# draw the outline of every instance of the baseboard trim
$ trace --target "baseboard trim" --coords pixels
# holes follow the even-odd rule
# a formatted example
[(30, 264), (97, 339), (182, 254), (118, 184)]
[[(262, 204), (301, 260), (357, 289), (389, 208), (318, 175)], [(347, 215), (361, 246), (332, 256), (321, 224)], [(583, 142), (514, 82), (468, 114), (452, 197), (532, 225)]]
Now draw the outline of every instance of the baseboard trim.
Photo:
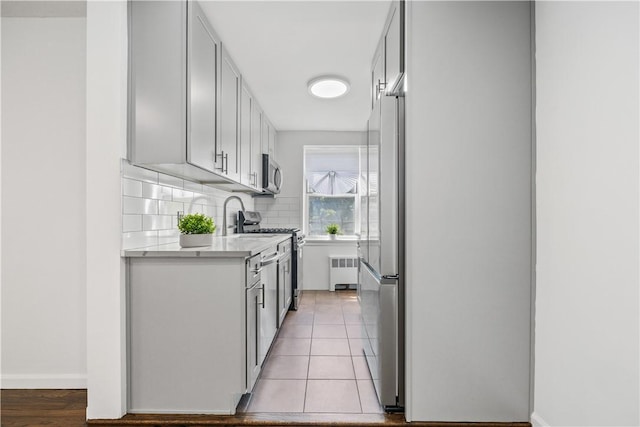
[(548, 427), (551, 425), (545, 421), (541, 416), (534, 411), (531, 415), (531, 421), (532, 427)]
[(3, 389), (87, 389), (87, 376), (79, 374), (59, 374), (55, 375), (51, 374), (2, 374), (0, 378), (0, 387)]

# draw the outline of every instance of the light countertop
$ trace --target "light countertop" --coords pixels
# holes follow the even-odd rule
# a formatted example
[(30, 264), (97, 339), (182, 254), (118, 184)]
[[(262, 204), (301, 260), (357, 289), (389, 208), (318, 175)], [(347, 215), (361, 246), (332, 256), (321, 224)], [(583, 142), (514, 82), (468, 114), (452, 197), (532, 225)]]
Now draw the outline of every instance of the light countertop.
[(235, 234), (228, 236), (215, 236), (213, 239), (213, 245), (204, 247), (183, 248), (177, 243), (166, 244), (125, 250), (122, 252), (122, 256), (127, 257), (207, 257), (226, 258), (247, 257), (255, 255), (279, 243), (291, 238), (288, 234), (262, 234), (258, 236), (243, 234)]

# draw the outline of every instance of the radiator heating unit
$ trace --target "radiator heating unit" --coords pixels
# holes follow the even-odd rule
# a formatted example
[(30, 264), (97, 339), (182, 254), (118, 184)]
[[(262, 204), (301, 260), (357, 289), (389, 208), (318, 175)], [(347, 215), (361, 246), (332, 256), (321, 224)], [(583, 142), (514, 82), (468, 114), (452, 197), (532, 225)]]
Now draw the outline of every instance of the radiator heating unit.
[(357, 278), (358, 264), (358, 257), (330, 256), (329, 259), (329, 269), (330, 291), (334, 291), (337, 289), (356, 289), (358, 277)]

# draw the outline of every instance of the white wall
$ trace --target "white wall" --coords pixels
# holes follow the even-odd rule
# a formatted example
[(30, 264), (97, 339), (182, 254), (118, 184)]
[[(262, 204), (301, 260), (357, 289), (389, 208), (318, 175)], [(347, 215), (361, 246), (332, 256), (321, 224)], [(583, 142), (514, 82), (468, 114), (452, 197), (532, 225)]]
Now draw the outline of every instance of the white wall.
[(126, 154), (127, 80), (127, 3), (123, 0), (87, 2), (87, 106), (86, 110), (87, 130), (86, 160), (87, 172), (87, 228), (86, 232), (87, 250), (86, 256), (87, 270), (87, 353), (88, 397), (87, 418), (119, 418), (126, 412), (125, 279), (125, 261), (120, 257), (122, 208), (121, 203), (121, 160)]
[(537, 274), (534, 425), (567, 426), (640, 426), (639, 363), (639, 168), (639, 2), (536, 2), (537, 87)]
[[(329, 256), (342, 256), (346, 257), (357, 258), (357, 249), (355, 241), (343, 241), (339, 242), (319, 241), (311, 241), (304, 246), (303, 261), (303, 290), (330, 290)], [(357, 283), (357, 274), (355, 280), (353, 283)]]
[(2, 331), (2, 388), (86, 388), (86, 370), (85, 239), (85, 29), (86, 19), (82, 17), (9, 17), (3, 6), (2, 31)]
[(530, 5), (526, 2), (471, 2), (410, 2), (407, 66), (408, 82), (406, 100), (407, 244), (407, 418), (413, 421), (529, 421), (531, 249), (531, 90)]

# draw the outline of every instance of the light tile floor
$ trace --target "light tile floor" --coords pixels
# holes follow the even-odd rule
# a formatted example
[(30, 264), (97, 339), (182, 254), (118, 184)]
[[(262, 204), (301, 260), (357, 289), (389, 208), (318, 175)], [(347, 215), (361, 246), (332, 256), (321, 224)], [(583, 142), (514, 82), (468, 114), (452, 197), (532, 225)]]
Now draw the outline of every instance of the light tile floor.
[(268, 357), (264, 363), (261, 375), (254, 389), (247, 412), (335, 413), (382, 413), (362, 350), (361, 319), (356, 293), (352, 291), (304, 291), (298, 310), (289, 312)]

